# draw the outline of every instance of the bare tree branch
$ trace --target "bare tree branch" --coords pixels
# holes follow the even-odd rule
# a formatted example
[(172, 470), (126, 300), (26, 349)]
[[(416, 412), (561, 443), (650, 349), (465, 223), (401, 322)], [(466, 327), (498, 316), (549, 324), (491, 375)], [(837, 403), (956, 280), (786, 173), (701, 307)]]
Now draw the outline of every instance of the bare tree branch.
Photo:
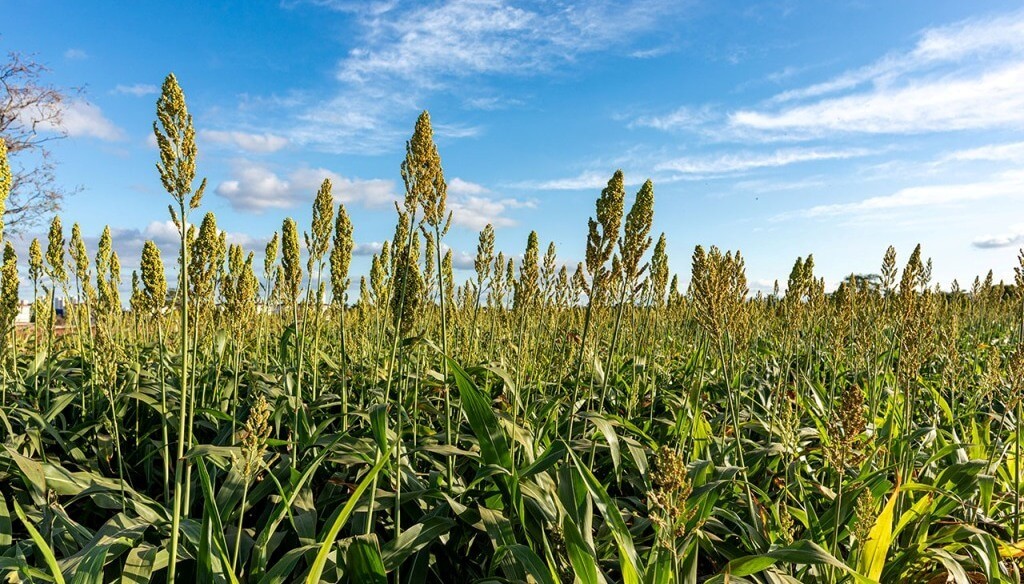
[(56, 179), (56, 164), (48, 147), (48, 142), (68, 137), (62, 124), (64, 109), (70, 98), (81, 93), (78, 88), (62, 89), (46, 83), (44, 79), (49, 70), (30, 56), (9, 52), (5, 61), (0, 64), (0, 136), (6, 143), (12, 167), (13, 180), (4, 220), (11, 231), (22, 231), (59, 209), (64, 198), (79, 190), (62, 187)]

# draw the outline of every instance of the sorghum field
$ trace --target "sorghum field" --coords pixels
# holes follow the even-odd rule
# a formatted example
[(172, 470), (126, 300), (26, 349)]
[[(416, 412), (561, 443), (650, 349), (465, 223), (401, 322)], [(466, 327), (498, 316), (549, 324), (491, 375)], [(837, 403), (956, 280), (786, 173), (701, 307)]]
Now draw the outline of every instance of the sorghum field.
[[(33, 241), (29, 258), (17, 258), (8, 241), (2, 266), (2, 391), (0, 417), (0, 570), (5, 582), (855, 582), (1020, 582), (1022, 403), (1024, 392), (1024, 262), (1013, 286), (979, 278), (969, 289), (938, 290), (921, 249), (887, 251), (875, 276), (853, 276), (828, 295), (810, 257), (796, 260), (783, 294), (750, 295), (740, 252), (696, 247), (686, 290), (669, 271), (664, 237), (649, 233), (656, 206), (651, 182), (627, 195), (621, 173), (612, 174), (579, 238), (586, 239), (586, 263), (567, 267), (532, 232), (523, 249), (496, 251), (490, 226), (480, 233), (475, 276), (459, 285), (443, 243), (449, 224), (445, 181), (427, 113), (416, 122), (400, 172), (406, 186), (393, 237), (373, 259), (371, 274), (348, 285), (354, 226), (326, 180), (316, 196), (311, 226), (286, 219), (257, 266), (250, 251), (227, 245), (212, 213), (204, 216), (193, 128), (183, 92), (169, 75), (156, 106), (157, 172), (181, 236), (180, 258), (162, 258), (156, 244), (147, 243), (128, 299), (118, 297), (122, 273), (107, 231), (95, 251), (54, 217), (47, 242)], [(16, 328), (20, 266), (27, 266), (35, 309), (33, 324)], [(71, 299), (63, 316), (55, 315), (56, 297)]]

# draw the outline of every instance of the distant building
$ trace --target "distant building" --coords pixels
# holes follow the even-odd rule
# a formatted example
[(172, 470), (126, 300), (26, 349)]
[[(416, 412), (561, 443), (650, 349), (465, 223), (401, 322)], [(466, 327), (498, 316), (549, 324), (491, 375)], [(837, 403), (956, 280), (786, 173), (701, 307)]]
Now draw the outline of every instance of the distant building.
[(27, 325), (32, 323), (32, 307), (31, 303), (23, 302), (19, 303), (18, 311), (15, 317), (15, 325)]

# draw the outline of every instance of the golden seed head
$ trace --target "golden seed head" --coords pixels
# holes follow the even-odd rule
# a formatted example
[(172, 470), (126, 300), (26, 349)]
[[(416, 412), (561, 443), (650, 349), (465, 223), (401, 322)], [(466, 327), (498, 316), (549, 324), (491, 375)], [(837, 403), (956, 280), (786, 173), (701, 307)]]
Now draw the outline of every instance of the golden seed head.
[(605, 265), (611, 258), (621, 225), (624, 206), (624, 176), (621, 170), (617, 170), (601, 193), (596, 203), (596, 222), (592, 217), (588, 222), (588, 235), (586, 249), (586, 265), (592, 280), (592, 286), (595, 290), (601, 288)]
[(158, 246), (151, 239), (144, 242), (140, 264), (141, 276), (145, 300), (144, 305), (146, 310), (157, 313), (164, 307), (166, 301), (167, 287), (166, 275)]
[(12, 188), (13, 181), (9, 163), (6, 141), (0, 136), (0, 241), (3, 240), (4, 223), (3, 218), (6, 208), (6, 203)]
[(336, 217), (333, 239), (333, 246), (330, 253), (330, 268), (331, 286), (334, 302), (343, 304), (345, 293), (349, 284), (348, 276), (352, 253), (354, 248), (353, 227), (352, 223), (343, 204), (339, 204)]
[(295, 221), (287, 217), (282, 224), (281, 239), (282, 248), (281, 269), (283, 280), (281, 284), (285, 299), (292, 303), (296, 302), (299, 296), (302, 278), (302, 270), (300, 260), (300, 253), (297, 229)]
[(478, 286), (482, 289), (484, 281), (490, 277), (491, 271), (491, 266), (494, 255), (494, 228), (489, 222), (480, 233), (477, 248), (477, 254), (474, 262), (474, 266), (477, 276)]
[(519, 279), (515, 284), (514, 308), (518, 310), (526, 307), (535, 300), (538, 290), (539, 268), (538, 263), (539, 243), (536, 231), (531, 231), (528, 237), (527, 246), (519, 272)]
[(14, 320), (17, 314), (19, 306), (18, 288), (20, 284), (17, 265), (17, 256), (14, 248), (10, 241), (6, 241), (4, 249), (2, 266), (0, 264), (0, 332), (7, 333), (14, 324)]
[(269, 436), (271, 429), (269, 421), (272, 412), (270, 406), (265, 397), (261, 394), (250, 408), (249, 415), (244, 427), (241, 447), (243, 464), (241, 472), (246, 481), (258, 474), (261, 462), (266, 451), (266, 441)]
[(198, 209), (206, 183), (204, 178), (199, 188), (193, 191), (193, 182), (195, 177), (197, 152), (192, 116), (188, 113), (184, 94), (172, 72), (166, 78), (163, 84), (161, 95), (157, 102), (157, 121), (152, 125), (160, 153), (160, 161), (157, 166), (164, 188), (182, 207), (188, 199), (188, 209)]
[(406, 157), (401, 166), (401, 173), (404, 181), (406, 193), (405, 208), (410, 217), (415, 216), (416, 205), (422, 205), (424, 212), (424, 221), (438, 230), (445, 219), (447, 186), (445, 180), (440, 157), (433, 139), (433, 133), (429, 113), (424, 110), (417, 120), (412, 137), (406, 144)]
[(330, 241), (330, 237), (333, 220), (333, 207), (332, 184), (330, 180), (325, 178), (320, 187), (313, 202), (313, 213), (311, 227), (311, 236), (307, 237), (307, 248), (309, 255), (308, 270), (312, 271), (314, 265), (320, 262), (327, 251)]
[(649, 278), (654, 305), (659, 308), (664, 306), (666, 290), (668, 283), (669, 269), (667, 252), (666, 251), (667, 244), (665, 235), (663, 232), (656, 243), (651, 257)]
[(48, 244), (46, 257), (49, 268), (49, 276), (55, 282), (64, 282), (67, 278), (64, 261), (64, 251), (65, 241), (61, 221), (59, 216), (54, 216), (50, 226), (48, 237)]
[(30, 278), (33, 282), (37, 282), (42, 275), (44, 267), (41, 246), (38, 238), (33, 238), (30, 244), (29, 253), (29, 274)]
[(626, 217), (623, 237), (619, 243), (621, 258), (622, 275), (625, 285), (632, 287), (639, 274), (641, 260), (653, 241), (649, 235), (653, 220), (654, 191), (652, 181), (646, 180), (637, 194), (634, 203)]

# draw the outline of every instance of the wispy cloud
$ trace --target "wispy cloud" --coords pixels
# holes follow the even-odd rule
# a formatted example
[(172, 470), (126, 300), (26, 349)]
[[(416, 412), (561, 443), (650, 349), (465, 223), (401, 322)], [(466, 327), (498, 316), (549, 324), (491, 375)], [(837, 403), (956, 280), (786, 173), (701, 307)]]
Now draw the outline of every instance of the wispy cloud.
[(88, 54), (83, 49), (77, 48), (70, 48), (65, 51), (63, 55), (65, 59), (72, 60), (83, 60), (88, 58)]
[(899, 87), (887, 87), (778, 110), (740, 110), (729, 115), (729, 124), (736, 129), (769, 132), (788, 132), (790, 137), (814, 138), (837, 132), (902, 134), (992, 128), (1024, 125), (1024, 63), (1016, 63), (977, 74), (960, 73), (922, 81), (915, 80)]
[(927, 29), (920, 33), (918, 41), (910, 51), (892, 53), (869, 65), (846, 72), (830, 80), (807, 87), (784, 92), (774, 97), (772, 101), (781, 102), (825, 95), (868, 84), (879, 86), (894, 82), (898, 77), (940, 65), (959, 64), (971, 58), (988, 58), (1013, 57), (1024, 54), (1024, 11), (982, 18), (970, 19), (945, 26)]
[(1024, 142), (1013, 142), (1015, 143), (994, 144), (951, 152), (941, 157), (937, 162), (941, 163), (955, 161), (989, 161), (1012, 162), (1024, 162)]
[(836, 133), (905, 134), (1024, 126), (1024, 11), (980, 19), (973, 19), (923, 31), (914, 47), (908, 51), (892, 53), (867, 66), (846, 72), (824, 82), (780, 93), (762, 107), (737, 110), (728, 115), (728, 127), (742, 135), (761, 134), (765, 137), (784, 135), (789, 139), (816, 138)]
[(808, 219), (890, 212), (920, 208), (946, 206), (1000, 197), (1021, 196), (1024, 192), (1024, 172), (1012, 171), (1003, 173), (990, 180), (956, 184), (939, 184), (904, 188), (888, 195), (872, 197), (855, 202), (819, 205), (774, 216), (771, 220), (778, 221), (803, 218)]
[(128, 95), (136, 97), (142, 97), (150, 95), (154, 95), (158, 93), (159, 89), (156, 85), (137, 83), (132, 85), (119, 84), (114, 88), (113, 92), (117, 94)]
[(508, 97), (490, 95), (492, 96), (482, 96), (466, 98), (463, 102), (463, 106), (468, 109), (486, 111), (495, 111), (523, 105), (524, 101), (520, 99)]
[(522, 181), (512, 185), (516, 187), (534, 190), (570, 191), (575, 190), (600, 189), (605, 187), (613, 174), (609, 172), (585, 171), (575, 176), (543, 180), (536, 180)]
[(393, 181), (380, 179), (367, 180), (347, 178), (327, 169), (306, 167), (295, 169), (284, 177), (266, 166), (247, 160), (237, 160), (232, 163), (232, 178), (221, 182), (214, 191), (226, 199), (235, 210), (258, 213), (271, 209), (291, 208), (312, 199), (324, 179), (331, 179), (333, 186), (332, 192), (336, 201), (371, 206), (381, 206), (396, 200)]
[(738, 173), (756, 169), (778, 167), (814, 161), (840, 160), (871, 155), (877, 151), (862, 148), (850, 149), (827, 149), (791, 148), (765, 153), (743, 152), (718, 155), (719, 156), (683, 157), (665, 161), (657, 164), (654, 170), (668, 170), (689, 175), (716, 175)]
[(268, 153), (275, 152), (287, 146), (289, 142), (286, 137), (268, 133), (253, 133), (238, 131), (203, 130), (199, 132), (201, 138), (211, 143), (224, 146), (231, 146), (250, 153)]
[(629, 123), (629, 127), (648, 127), (663, 131), (692, 130), (702, 127), (719, 118), (721, 114), (717, 113), (711, 106), (695, 107), (683, 106), (673, 111), (663, 115), (653, 115), (639, 116)]

